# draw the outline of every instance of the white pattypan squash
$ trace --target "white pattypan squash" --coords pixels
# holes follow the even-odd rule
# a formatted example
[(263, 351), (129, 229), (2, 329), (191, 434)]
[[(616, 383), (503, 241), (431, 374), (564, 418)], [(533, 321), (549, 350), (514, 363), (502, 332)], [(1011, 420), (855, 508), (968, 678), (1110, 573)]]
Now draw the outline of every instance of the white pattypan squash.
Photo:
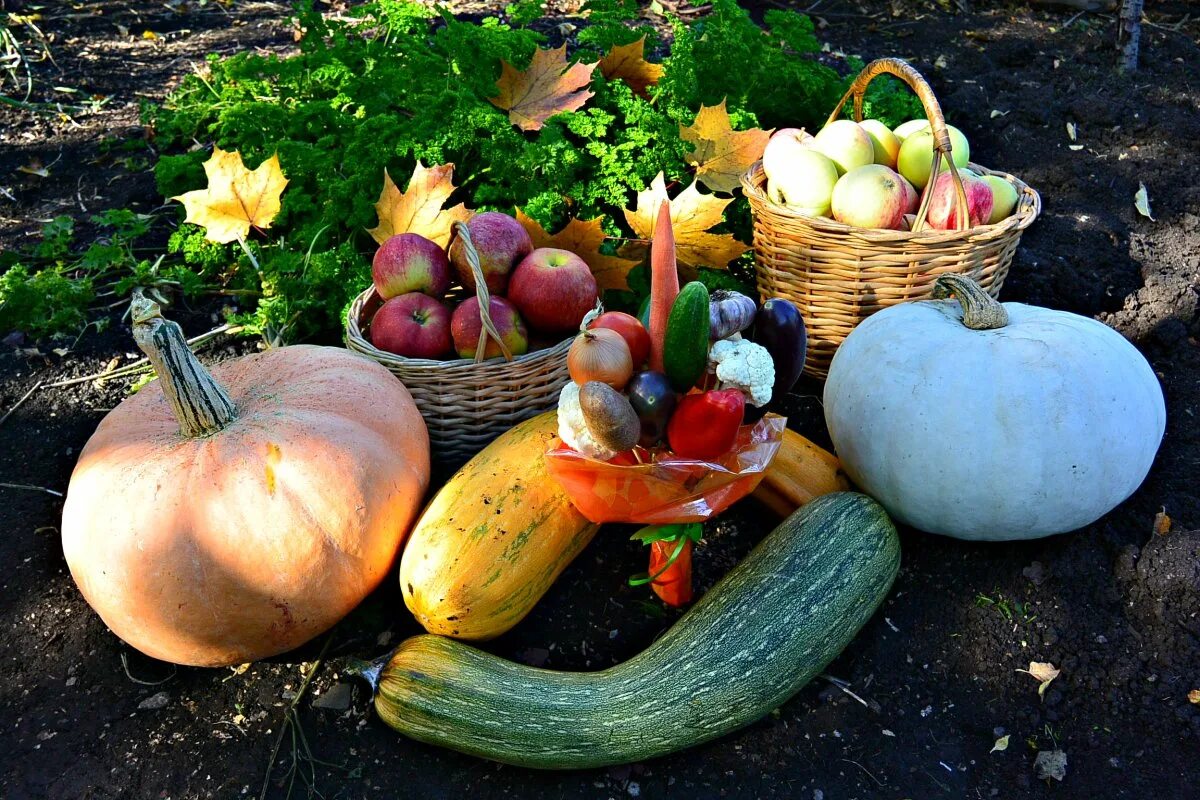
[(825, 416), (836, 451), (850, 477), (899, 521), (924, 531), (973, 540), (1029, 539), (1071, 531), (1090, 524), (1131, 495), (1147, 475), (1164, 433), (1166, 414), (1160, 383), (1144, 357), (1122, 336), (1100, 322), (1075, 314), (1015, 303), (997, 303), (973, 281), (955, 274), (939, 277), (934, 297), (957, 297), (897, 305), (870, 316), (849, 335), (833, 358), (824, 392)]

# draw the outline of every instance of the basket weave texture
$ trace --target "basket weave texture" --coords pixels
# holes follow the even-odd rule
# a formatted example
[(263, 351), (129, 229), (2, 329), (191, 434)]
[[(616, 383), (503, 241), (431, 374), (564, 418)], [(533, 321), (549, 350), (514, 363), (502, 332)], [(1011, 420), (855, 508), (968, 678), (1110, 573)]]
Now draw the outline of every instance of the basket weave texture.
[[(485, 330), (475, 359), (436, 360), (404, 357), (376, 348), (369, 340), (369, 322), (383, 302), (372, 286), (354, 299), (347, 313), (345, 339), (347, 347), (378, 362), (395, 374), (410, 392), (428, 427), (433, 461), (445, 467), (458, 466), (517, 423), (539, 413), (556, 408), (562, 387), (570, 380), (565, 357), (573, 338), (569, 336), (554, 346), (509, 358), (502, 356), (483, 361), (481, 357), (489, 328), (495, 330), (490, 318), (486, 318), (487, 290), (481, 272), (476, 271), (477, 294), (481, 299)], [(459, 226), (456, 235), (467, 236), (464, 226)]]
[[(742, 187), (752, 209), (756, 283), (761, 298), (783, 297), (797, 306), (805, 321), (809, 335), (805, 374), (824, 379), (834, 352), (853, 328), (870, 314), (899, 303), (930, 298), (936, 277), (947, 272), (971, 276), (995, 298), (1002, 287), (1021, 235), (1041, 211), (1041, 201), (1037, 192), (1016, 177), (970, 164), (972, 171), (1005, 179), (1015, 186), (1019, 198), (1013, 214), (998, 223), (961, 230), (935, 230), (923, 227), (932, 193), (925, 191), (911, 231), (862, 229), (823, 217), (808, 216), (769, 200), (766, 190), (766, 177), (759, 161), (742, 177)], [(950, 159), (950, 140), (940, 108), (929, 86), (914, 68), (899, 59), (881, 59), (866, 66), (830, 118), (830, 122), (853, 96), (856, 120), (862, 120), (862, 99), (868, 83), (880, 74), (893, 74), (905, 81), (921, 100), (934, 133), (932, 171)], [(966, 199), (959, 176), (954, 172), (960, 221), (966, 222)]]

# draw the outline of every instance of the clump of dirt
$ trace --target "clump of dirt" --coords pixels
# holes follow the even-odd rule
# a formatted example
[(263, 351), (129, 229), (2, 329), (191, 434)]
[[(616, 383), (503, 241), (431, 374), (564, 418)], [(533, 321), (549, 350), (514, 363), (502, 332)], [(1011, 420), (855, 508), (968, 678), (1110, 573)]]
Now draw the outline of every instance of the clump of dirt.
[(1130, 546), (1122, 552), (1118, 561), (1116, 575), (1128, 596), (1130, 616), (1149, 639), (1162, 647), (1153, 653), (1155, 660), (1166, 666), (1189, 666), (1183, 661), (1193, 656), (1200, 638), (1200, 531), (1192, 530), (1155, 536), (1144, 547)]

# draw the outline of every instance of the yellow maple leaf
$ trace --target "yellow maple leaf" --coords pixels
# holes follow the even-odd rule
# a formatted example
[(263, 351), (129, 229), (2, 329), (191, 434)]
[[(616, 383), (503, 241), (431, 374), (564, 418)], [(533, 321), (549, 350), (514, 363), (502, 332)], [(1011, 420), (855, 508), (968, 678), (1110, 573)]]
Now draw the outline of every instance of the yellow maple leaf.
[(661, 64), (647, 62), (644, 58), (645, 35), (641, 39), (626, 45), (613, 45), (599, 63), (599, 67), (605, 78), (611, 80), (615, 78), (623, 80), (635, 94), (646, 97), (650, 86), (656, 85), (665, 70)]
[[(728, 268), (728, 263), (748, 250), (749, 246), (738, 240), (731, 234), (712, 233), (708, 230), (722, 222), (724, 209), (733, 200), (700, 194), (695, 180), (674, 199), (669, 199), (665, 184), (664, 175), (660, 172), (648, 189), (638, 193), (636, 210), (624, 209), (626, 221), (640, 238), (648, 240), (652, 238), (659, 207), (662, 201), (668, 200), (676, 247), (676, 258), (682, 276), (689, 281), (695, 279), (697, 268), (702, 266), (717, 269)], [(631, 242), (621, 249), (621, 256), (632, 257), (646, 252), (645, 243)]]
[(741, 175), (761, 157), (772, 132), (756, 128), (743, 131), (733, 131), (726, 107), (726, 100), (715, 106), (702, 106), (692, 125), (688, 127), (680, 127), (680, 137), (694, 146), (693, 152), (685, 158), (697, 168), (697, 177), (709, 190), (732, 193), (740, 184)]
[(277, 154), (266, 160), (252, 171), (246, 168), (238, 151), (226, 152), (214, 146), (213, 155), (203, 164), (209, 187), (169, 198), (183, 203), (186, 211), (186, 221), (205, 227), (207, 240), (222, 244), (245, 239), (251, 227), (268, 228), (281, 209), (280, 197), (288, 181), (282, 174)]
[(379, 225), (367, 231), (377, 243), (382, 244), (391, 236), (403, 233), (418, 233), (444, 248), (448, 245), (454, 221), (467, 221), (473, 214), (461, 203), (449, 209), (442, 208), (455, 189), (452, 181), (454, 164), (444, 164), (427, 168), (418, 160), (405, 190), (401, 192), (385, 169), (383, 189), (375, 206)]
[(639, 261), (603, 254), (600, 249), (606, 238), (602, 228), (602, 216), (588, 221), (571, 218), (563, 228), (553, 235), (546, 232), (541, 225), (518, 209), (516, 217), (529, 234), (535, 248), (549, 247), (567, 250), (578, 254), (589, 266), (600, 290), (612, 289), (629, 290), (627, 277), (630, 270), (638, 265)]
[(537, 49), (528, 68), (521, 72), (502, 60), (502, 74), (496, 84), (500, 94), (489, 99), (494, 105), (509, 112), (509, 120), (524, 131), (540, 130), (547, 119), (558, 113), (577, 110), (594, 94), (586, 89), (598, 64), (577, 63), (567, 66), (565, 45), (553, 50)]
[(1050, 662), (1037, 662), (1031, 661), (1028, 669), (1018, 669), (1015, 671), (1028, 673), (1040, 682), (1038, 693), (1040, 697), (1044, 697), (1044, 694), (1049, 685), (1061, 674), (1061, 670), (1057, 668)]

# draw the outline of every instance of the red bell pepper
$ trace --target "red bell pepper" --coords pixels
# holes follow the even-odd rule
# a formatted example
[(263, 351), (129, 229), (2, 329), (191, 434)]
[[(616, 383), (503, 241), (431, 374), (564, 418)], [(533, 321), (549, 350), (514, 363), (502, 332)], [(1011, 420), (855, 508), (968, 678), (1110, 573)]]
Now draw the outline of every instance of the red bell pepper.
[[(690, 540), (684, 539), (680, 542), (662, 540), (653, 542), (651, 546), (649, 565), (649, 574), (657, 576), (651, 581), (651, 587), (655, 594), (669, 606), (680, 607), (690, 603), (693, 597), (692, 582), (692, 544)], [(672, 562), (671, 558), (675, 550), (682, 547)]]
[(739, 389), (725, 389), (686, 395), (681, 398), (668, 423), (667, 438), (672, 451), (685, 458), (704, 459), (714, 459), (728, 452), (734, 445), (738, 431), (743, 419), (745, 404), (745, 394)]

